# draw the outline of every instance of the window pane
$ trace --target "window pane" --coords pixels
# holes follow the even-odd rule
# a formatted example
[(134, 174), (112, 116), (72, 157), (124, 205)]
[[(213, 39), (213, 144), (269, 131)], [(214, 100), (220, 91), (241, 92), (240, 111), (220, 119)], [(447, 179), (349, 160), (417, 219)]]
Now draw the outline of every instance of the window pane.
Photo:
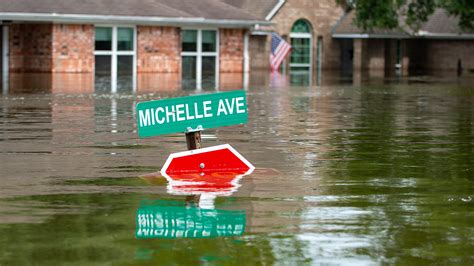
[(118, 56), (117, 59), (117, 92), (132, 92), (133, 90), (133, 56), (129, 55), (131, 56)]
[(110, 93), (111, 89), (111, 56), (109, 55), (98, 55), (96, 56), (95, 57), (95, 91), (98, 92), (106, 93)]
[(214, 56), (206, 56), (202, 57), (202, 87), (204, 90), (207, 89), (214, 90), (215, 88), (216, 66), (216, 57)]
[(182, 51), (197, 51), (197, 30), (183, 30), (182, 33)]
[(111, 51), (112, 49), (112, 28), (100, 27), (96, 27), (95, 30), (95, 50), (102, 51)]
[(196, 60), (197, 60), (195, 56), (183, 56), (182, 59), (182, 85), (183, 89), (192, 89), (192, 90), (196, 89)]
[(117, 35), (117, 49), (120, 51), (132, 51), (133, 49), (134, 33), (134, 29), (132, 28), (118, 28)]
[(291, 54), (290, 63), (297, 64), (310, 64), (311, 60), (310, 55), (310, 39), (308, 38), (293, 38), (291, 39), (292, 49)]
[(202, 33), (202, 51), (205, 52), (215, 52), (216, 50), (216, 31), (208, 30), (203, 30)]
[(310, 33), (311, 31), (309, 24), (305, 21), (303, 20), (299, 20), (295, 22), (291, 30), (291, 32), (304, 33)]

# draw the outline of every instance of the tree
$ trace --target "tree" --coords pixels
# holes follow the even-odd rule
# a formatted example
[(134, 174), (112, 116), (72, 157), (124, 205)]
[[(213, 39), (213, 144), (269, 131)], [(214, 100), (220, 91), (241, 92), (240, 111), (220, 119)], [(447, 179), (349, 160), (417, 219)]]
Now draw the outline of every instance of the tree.
[(394, 28), (399, 27), (400, 19), (404, 20), (404, 23), (415, 30), (419, 29), (422, 23), (426, 21), (431, 14), (438, 8), (442, 8), (448, 11), (450, 15), (459, 17), (459, 26), (464, 30), (474, 30), (474, 0), (359, 0), (355, 1), (341, 0), (336, 0), (340, 3), (345, 3), (350, 2), (352, 7), (356, 12), (356, 16), (355, 21), (356, 25), (366, 30), (370, 30), (374, 28)]

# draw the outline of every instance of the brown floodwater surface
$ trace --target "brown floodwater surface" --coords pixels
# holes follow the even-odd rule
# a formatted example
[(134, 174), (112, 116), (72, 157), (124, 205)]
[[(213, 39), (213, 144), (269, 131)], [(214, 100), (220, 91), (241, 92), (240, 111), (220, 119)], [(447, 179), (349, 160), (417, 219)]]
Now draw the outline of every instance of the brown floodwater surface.
[(439, 264), (470, 265), (474, 263), (474, 89), (473, 82), (422, 78), (369, 82), (352, 80), (330, 83), (304, 82), (300, 85), (268, 85), (272, 78), (262, 77), (248, 87), (249, 123), (242, 125), (203, 131), (203, 147), (229, 143), (257, 168), (253, 174), (241, 178), (237, 192), (215, 198), (170, 194), (166, 180), (158, 175), (149, 175), (159, 171), (170, 153), (186, 150), (184, 133), (143, 139), (137, 137), (134, 107), (137, 102), (200, 93), (192, 90), (175, 90), (143, 94), (75, 94), (40, 92), (26, 94), (9, 92), (0, 97), (0, 264), (100, 264), (107, 263), (142, 264), (272, 264), (295, 265), (320, 264)]

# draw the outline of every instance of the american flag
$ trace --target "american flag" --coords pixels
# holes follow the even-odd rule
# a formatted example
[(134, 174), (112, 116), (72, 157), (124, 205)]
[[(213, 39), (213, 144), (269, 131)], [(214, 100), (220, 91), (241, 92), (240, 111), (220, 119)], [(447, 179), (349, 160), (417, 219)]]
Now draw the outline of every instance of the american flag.
[(272, 71), (278, 70), (279, 67), (282, 62), (290, 51), (291, 50), (291, 46), (277, 34), (276, 33), (272, 33), (270, 61)]

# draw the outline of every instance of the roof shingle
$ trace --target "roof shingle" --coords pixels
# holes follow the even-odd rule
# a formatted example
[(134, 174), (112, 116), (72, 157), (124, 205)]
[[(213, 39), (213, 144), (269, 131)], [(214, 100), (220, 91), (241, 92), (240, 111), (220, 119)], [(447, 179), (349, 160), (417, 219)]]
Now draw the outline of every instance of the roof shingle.
[(218, 0), (132, 0), (34, 0), (0, 0), (0, 13), (31, 13), (54, 14), (83, 15), (125, 16), (154, 17), (193, 18), (215, 19), (238, 20), (260, 20), (257, 16), (250, 14), (243, 10)]

